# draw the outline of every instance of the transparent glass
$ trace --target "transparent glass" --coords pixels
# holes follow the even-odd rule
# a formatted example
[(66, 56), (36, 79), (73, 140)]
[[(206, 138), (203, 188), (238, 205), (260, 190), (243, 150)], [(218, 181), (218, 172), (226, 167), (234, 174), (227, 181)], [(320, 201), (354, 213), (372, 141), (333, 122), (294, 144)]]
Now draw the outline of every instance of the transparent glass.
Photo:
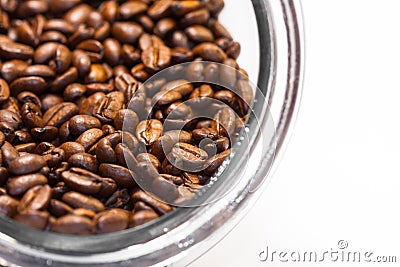
[[(204, 253), (218, 242), (234, 227), (253, 205), (267, 183), (269, 175), (276, 167), (294, 123), (300, 100), (303, 71), (303, 34), (300, 3), (295, 0), (226, 0), (227, 8), (234, 2), (251, 6), (252, 10), (241, 15), (248, 18), (250, 28), (246, 32), (256, 32), (255, 41), (249, 37), (252, 41), (245, 43), (239, 62), (244, 68), (249, 68), (250, 78), (254, 80), (259, 89), (253, 109), (253, 113), (258, 120), (250, 118), (248, 126), (250, 137), (248, 147), (244, 152), (252, 164), (253, 170), (246, 172), (230, 191), (218, 200), (206, 205), (189, 208), (179, 208), (155, 221), (137, 228), (109, 234), (94, 236), (70, 236), (40, 231), (25, 227), (8, 218), (0, 218), (0, 265), (9, 266), (40, 266), (44, 265), (55, 266), (148, 266), (152, 265), (163, 266), (170, 265), (179, 266), (188, 264)], [(268, 138), (268, 144), (259, 133), (271, 126), (271, 119), (274, 123), (274, 135)], [(230, 171), (232, 175), (246, 162), (235, 156), (230, 165), (234, 166)], [(236, 23), (244, 23), (232, 18), (230, 24), (226, 25), (229, 30), (233, 30), (234, 38), (243, 41), (235, 35)], [(246, 53), (250, 50), (258, 56), (250, 58)], [(231, 15), (225, 11), (221, 20)]]

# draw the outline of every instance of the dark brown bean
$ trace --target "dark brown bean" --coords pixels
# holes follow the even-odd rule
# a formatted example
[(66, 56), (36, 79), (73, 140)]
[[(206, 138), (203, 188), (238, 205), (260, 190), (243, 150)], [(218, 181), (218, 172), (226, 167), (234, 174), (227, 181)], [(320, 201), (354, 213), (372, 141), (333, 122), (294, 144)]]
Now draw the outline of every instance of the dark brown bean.
[(20, 76), (23, 71), (28, 67), (28, 63), (25, 63), (27, 62), (20, 60), (14, 59), (9, 61), (3, 62), (3, 63), (0, 68), (0, 72), (3, 79), (9, 83), (16, 79), (19, 75)]
[(147, 10), (147, 6), (145, 3), (138, 1), (132, 1), (124, 3), (120, 6), (119, 13), (120, 17), (124, 20), (129, 19), (133, 17), (146, 11)]
[(104, 134), (102, 130), (101, 129), (93, 128), (91, 129), (90, 129), (81, 134), (76, 140), (76, 142), (81, 144), (85, 149), (86, 151), (90, 150), (88, 149), (93, 146), (96, 142), (102, 138)]
[(205, 164), (206, 168), (204, 170), (205, 174), (211, 175), (214, 174), (221, 165), (230, 154), (231, 150), (232, 149), (228, 149), (221, 153), (216, 155), (209, 159), (207, 161)]
[(50, 215), (47, 211), (28, 210), (21, 213), (18, 213), (14, 218), (14, 220), (18, 222), (27, 226), (35, 228), (41, 230), (45, 229), (48, 223)]
[(63, 201), (72, 207), (77, 208), (83, 208), (94, 211), (95, 212), (99, 212), (104, 210), (104, 206), (100, 201), (95, 198), (76, 192), (72, 191), (65, 193), (62, 198)]
[[(102, 188), (102, 178), (99, 176), (87, 170), (76, 167), (62, 173), (61, 176), (66, 185), (72, 189), (80, 192), (86, 194), (90, 194), (94, 195), (100, 192)], [(71, 155), (70, 159), (73, 158)]]
[(13, 217), (17, 212), (17, 208), (19, 204), (18, 200), (15, 199), (8, 195), (0, 195), (0, 214), (2, 214), (9, 217)]
[(19, 205), (18, 206), (18, 212), (22, 212), (26, 210), (44, 210), (48, 207), (51, 197), (51, 189), (49, 185), (40, 185), (33, 187), (26, 192), (20, 201)]
[(46, 163), (42, 157), (38, 155), (34, 154), (29, 154), (27, 155), (21, 156), (17, 158), (10, 162), (8, 170), (13, 174), (17, 175), (21, 175), (35, 172), (39, 170), (43, 167), (46, 166)]
[(78, 136), (82, 134), (84, 132), (90, 129), (95, 128), (101, 128), (101, 122), (96, 118), (92, 116), (86, 115), (76, 115), (69, 120), (69, 127), (71, 134)]
[(172, 207), (163, 202), (160, 201), (152, 197), (151, 195), (139, 190), (139, 191), (134, 192), (132, 195), (132, 199), (136, 201), (141, 201), (152, 207), (159, 215), (162, 215), (171, 211), (172, 209)]
[(119, 42), (124, 43), (133, 44), (138, 40), (140, 36), (143, 32), (143, 30), (141, 26), (134, 22), (117, 22), (112, 25), (111, 32), (115, 39), (116, 38)]
[(141, 121), (138, 125), (136, 129), (136, 136), (140, 142), (144, 143), (145, 145), (150, 146), (160, 137), (163, 130), (163, 127), (160, 121), (156, 120), (148, 120), (144, 121)]
[(60, 217), (65, 215), (73, 211), (73, 210), (71, 207), (64, 203), (60, 201), (55, 199), (51, 199), (50, 201), (49, 210), (51, 214), (57, 217)]
[(33, 57), (34, 51), (30, 46), (25, 45), (17, 43), (7, 42), (1, 42), (0, 45), (0, 55), (5, 59), (14, 59), (27, 60)]
[(79, 153), (83, 153), (85, 152), (85, 148), (80, 144), (76, 142), (64, 142), (60, 147), (61, 149), (65, 151), (65, 159), (67, 162), (69, 158), (73, 155)]
[(158, 218), (159, 216), (154, 211), (148, 210), (139, 210), (141, 211), (134, 212), (131, 217), (129, 227), (134, 227), (139, 226), (154, 220)]
[(86, 153), (78, 153), (69, 157), (68, 162), (70, 166), (82, 168), (92, 172), (97, 172), (98, 167), (98, 163), (97, 162), (96, 157)]
[(127, 228), (129, 222), (129, 218), (131, 214), (130, 212), (122, 209), (115, 209), (115, 208), (97, 214), (94, 219), (94, 223), (96, 224), (97, 233), (108, 233), (123, 230)]
[(117, 115), (118, 111), (122, 108), (125, 102), (125, 99), (123, 93), (119, 92), (111, 92), (104, 97), (101, 102), (98, 102), (95, 106), (93, 110), (93, 114), (100, 120), (105, 123), (109, 123), (113, 122), (113, 121)]
[(92, 220), (87, 217), (69, 214), (59, 218), (52, 224), (51, 229), (52, 231), (65, 234), (86, 235), (94, 233), (95, 226)]
[(58, 104), (57, 105), (51, 108), (47, 111), (46, 112), (43, 117), (45, 125), (59, 127), (73, 116), (78, 113), (78, 109), (76, 105), (72, 103), (66, 102)]
[(124, 167), (118, 165), (105, 163), (101, 163), (99, 167), (99, 172), (102, 177), (109, 177), (116, 181), (117, 184), (121, 186), (128, 187), (132, 187), (136, 185), (135, 178), (136, 178), (135, 174), (128, 169)]
[(10, 90), (8, 85), (6, 81), (2, 79), (0, 79), (0, 104), (7, 100), (10, 96)]
[(15, 196), (23, 194), (29, 189), (35, 186), (39, 185), (43, 185), (47, 184), (48, 180), (47, 179), (44, 175), (40, 174), (27, 174), (29, 175), (25, 175), (14, 177), (9, 179), (7, 183), (7, 192), (11, 195)]
[(176, 167), (194, 172), (199, 170), (202, 168), (208, 157), (207, 153), (203, 150), (199, 148), (189, 144), (185, 143), (178, 143), (174, 145), (174, 146), (171, 152), (168, 157), (169, 161)]
[(194, 47), (192, 51), (195, 55), (200, 56), (203, 60), (216, 62), (220, 63), (224, 61), (227, 57), (224, 51), (221, 49), (216, 45), (212, 43), (206, 42), (204, 42)]
[(10, 84), (10, 88), (13, 95), (17, 95), (19, 93), (23, 91), (30, 91), (36, 94), (40, 94), (44, 92), (44, 91), (47, 87), (47, 85), (46, 81), (42, 77), (34, 76), (30, 76), (28, 77), (22, 77), (15, 80)]

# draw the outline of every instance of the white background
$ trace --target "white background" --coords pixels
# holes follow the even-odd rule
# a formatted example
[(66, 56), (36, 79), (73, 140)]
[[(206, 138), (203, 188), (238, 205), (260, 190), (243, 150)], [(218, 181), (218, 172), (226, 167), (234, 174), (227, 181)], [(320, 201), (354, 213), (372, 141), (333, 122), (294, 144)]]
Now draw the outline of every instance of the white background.
[(344, 266), (400, 266), (400, 229), (399, 205), (400, 201), (400, 85), (400, 0), (302, 0), (306, 38), (306, 72), (302, 102), (295, 129), (288, 147), (277, 171), (257, 204), (246, 217), (227, 237), (191, 266), (343, 266), (343, 264), (326, 262), (321, 264), (260, 262), (258, 258), (259, 253), (268, 246), (271, 250), (294, 251), (328, 251), (337, 249), (338, 240), (346, 240), (351, 251), (370, 251), (377, 255), (397, 255), (397, 264), (348, 264)]

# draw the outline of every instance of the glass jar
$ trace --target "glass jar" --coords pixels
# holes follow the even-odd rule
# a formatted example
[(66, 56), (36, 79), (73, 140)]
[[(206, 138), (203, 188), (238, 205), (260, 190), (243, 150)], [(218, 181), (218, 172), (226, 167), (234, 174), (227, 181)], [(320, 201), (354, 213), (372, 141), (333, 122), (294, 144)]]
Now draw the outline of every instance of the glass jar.
[(250, 79), (255, 80), (259, 90), (256, 92), (252, 115), (247, 126), (248, 142), (238, 152), (242, 157), (234, 157), (227, 170), (228, 174), (241, 177), (224, 196), (208, 204), (189, 208), (179, 208), (155, 221), (136, 228), (109, 234), (94, 236), (70, 236), (40, 231), (25, 227), (7, 218), (0, 218), (0, 266), (115, 266), (186, 265), (204, 253), (218, 242), (234, 227), (253, 205), (267, 183), (269, 175), (276, 167), (294, 123), (300, 100), (303, 71), (303, 34), (300, 3), (294, 0), (226, 0), (226, 7), (221, 16), (222, 21), (242, 45), (242, 53), (239, 59), (240, 65), (249, 71)]

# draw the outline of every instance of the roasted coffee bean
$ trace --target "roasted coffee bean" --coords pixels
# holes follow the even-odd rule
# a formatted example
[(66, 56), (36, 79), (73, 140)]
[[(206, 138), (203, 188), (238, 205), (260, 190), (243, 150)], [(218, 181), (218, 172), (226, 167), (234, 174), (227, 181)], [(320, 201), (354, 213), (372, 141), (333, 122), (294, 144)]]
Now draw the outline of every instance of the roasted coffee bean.
[(17, 176), (9, 179), (7, 183), (7, 192), (11, 195), (15, 196), (20, 195), (24, 193), (29, 189), (35, 186), (40, 185), (45, 185), (48, 181), (46, 177), (44, 175), (40, 174), (26, 174), (28, 175)]
[(52, 94), (46, 94), (41, 96), (42, 111), (45, 112), (50, 109), (50, 108), (63, 102), (64, 101), (63, 98), (58, 95)]
[(154, 220), (158, 218), (159, 217), (158, 214), (153, 211), (149, 210), (139, 210), (141, 211), (134, 212), (131, 216), (130, 220), (129, 227), (134, 227), (139, 226)]
[(90, 129), (81, 134), (76, 140), (76, 142), (81, 144), (85, 149), (86, 151), (90, 150), (88, 149), (93, 146), (96, 142), (102, 138), (104, 134), (102, 130), (101, 129), (93, 128), (91, 129)]
[(21, 152), (32, 153), (33, 153), (36, 147), (36, 143), (27, 143), (23, 144), (20, 144), (15, 146), (15, 148), (21, 155)]
[(115, 191), (107, 200), (105, 203), (106, 207), (109, 208), (125, 208), (128, 204), (131, 199), (129, 193), (127, 189), (123, 189), (121, 190)]
[(64, 89), (63, 96), (66, 101), (72, 101), (77, 99), (85, 94), (87, 90), (87, 88), (85, 85), (77, 83), (74, 83), (69, 85)]
[(0, 55), (5, 59), (14, 59), (27, 60), (33, 57), (34, 51), (32, 47), (18, 43), (6, 42), (1, 42), (0, 45)]
[(31, 130), (31, 134), (33, 138), (39, 141), (52, 141), (57, 138), (58, 130), (56, 127), (52, 126), (46, 126), (44, 127), (40, 127), (32, 128)]
[(171, 10), (170, 8), (173, 2), (172, 0), (166, 0), (164, 1), (155, 1), (149, 8), (147, 12), (150, 17), (155, 20), (157, 20), (163, 17), (170, 15)]
[(21, 109), (21, 114), (22, 120), (24, 123), (28, 128), (39, 127), (44, 127), (44, 123), (42, 117), (42, 113), (39, 107), (33, 103), (29, 102), (23, 105)]
[(91, 210), (95, 212), (99, 212), (104, 210), (104, 206), (100, 201), (95, 198), (76, 192), (72, 191), (65, 193), (62, 198), (63, 201), (72, 207), (77, 208), (83, 208)]
[(95, 157), (89, 154), (85, 153), (78, 153), (69, 157), (68, 164), (69, 162), (70, 166), (83, 168), (84, 169), (94, 172), (96, 172), (98, 167), (97, 161)]
[(37, 96), (31, 92), (27, 91), (26, 91), (18, 94), (17, 97), (18, 100), (22, 105), (27, 103), (31, 103), (35, 105), (40, 109), (42, 105), (41, 102), (41, 101), (38, 96)]
[(97, 233), (108, 233), (123, 230), (127, 228), (128, 226), (129, 221), (131, 213), (128, 211), (122, 209), (118, 209), (114, 208), (97, 214), (94, 219), (94, 223), (96, 224)]
[(78, 113), (78, 109), (76, 105), (72, 103), (65, 102), (56, 105), (48, 110), (46, 112), (43, 117), (45, 125), (58, 127), (68, 120), (73, 116)]
[(94, 107), (95, 106), (102, 101), (102, 100), (105, 96), (106, 95), (102, 92), (97, 92), (87, 98), (82, 104), (79, 111), (79, 114), (86, 115), (93, 115), (93, 111)]
[(109, 177), (113, 179), (119, 185), (125, 187), (132, 187), (136, 185), (135, 181), (136, 177), (134, 173), (128, 169), (124, 167), (118, 165), (105, 163), (101, 163), (99, 167), (99, 172), (102, 177)]
[(182, 130), (172, 130), (170, 131), (164, 132), (164, 136), (166, 135), (170, 137), (172, 140), (173, 144), (175, 144), (179, 142), (184, 143), (188, 143), (188, 144), (192, 143), (192, 133)]
[(148, 153), (141, 153), (136, 156), (138, 162), (146, 162), (152, 164), (156, 170), (157, 170), (161, 169), (161, 164), (157, 157), (152, 154)]
[(230, 138), (234, 132), (236, 127), (235, 123), (235, 119), (236, 119), (234, 111), (230, 108), (229, 107), (225, 107), (216, 114), (212, 123), (211, 124), (211, 128), (215, 129), (218, 133), (220, 135)]
[(51, 214), (57, 217), (60, 217), (65, 215), (73, 211), (73, 210), (71, 207), (64, 203), (60, 201), (55, 199), (51, 199), (50, 201), (49, 210)]
[(178, 91), (172, 90), (168, 90), (170, 91), (162, 91), (154, 95), (152, 99), (152, 106), (156, 105), (160, 107), (165, 106), (171, 104), (176, 101), (182, 99), (182, 95)]
[(144, 120), (146, 121), (141, 121), (138, 125), (136, 129), (136, 135), (139, 141), (143, 143), (148, 146), (151, 146), (161, 135), (163, 130), (161, 122), (157, 120)]
[[(96, 194), (100, 192), (102, 188), (102, 178), (91, 172), (87, 170), (74, 167), (76, 168), (72, 168), (68, 171), (62, 172), (61, 176), (66, 185), (75, 190), (85, 194)], [(69, 160), (73, 159), (71, 156)]]
[(13, 129), (19, 129), (22, 125), (22, 121), (19, 115), (19, 114), (6, 110), (2, 109), (4, 110), (0, 110), (0, 122), (8, 123)]
[(43, 158), (46, 162), (48, 166), (48, 167), (52, 168), (59, 167), (63, 161), (65, 157), (65, 153), (62, 149), (58, 148), (53, 148), (55, 149), (52, 149), (43, 153)]
[(185, 143), (178, 143), (174, 145), (174, 146), (171, 152), (168, 157), (169, 161), (175, 166), (181, 169), (189, 170), (194, 172), (199, 170), (202, 168), (208, 157), (207, 153), (203, 150), (199, 148), (189, 144)]
[(69, 214), (59, 218), (52, 224), (51, 229), (52, 231), (65, 234), (86, 235), (94, 233), (95, 227), (94, 222), (90, 219), (86, 217), (75, 215)]
[(85, 76), (90, 70), (91, 63), (91, 59), (87, 53), (82, 50), (76, 49), (78, 50), (74, 50), (72, 54), (72, 63), (77, 69), (80, 77), (81, 76)]
[(25, 225), (31, 227), (41, 230), (45, 229), (48, 223), (50, 215), (47, 211), (27, 210), (17, 214), (13, 219), (20, 223)]
[(171, 211), (172, 209), (172, 207), (154, 198), (149, 194), (139, 190), (139, 191), (134, 192), (132, 195), (132, 199), (135, 201), (141, 201), (152, 207), (159, 215), (162, 215)]
[(5, 122), (0, 122), (0, 133), (1, 131), (4, 135), (6, 140), (10, 142), (14, 142), (13, 141), (15, 137), (15, 133), (14, 129), (9, 123)]
[(185, 25), (201, 24), (205, 24), (209, 21), (210, 15), (209, 11), (207, 9), (203, 8), (188, 13), (182, 18), (181, 22)]
[(201, 25), (194, 25), (185, 29), (185, 32), (189, 38), (193, 41), (198, 43), (201, 42), (212, 42), (214, 39), (213, 33), (208, 29), (205, 27)]
[(15, 80), (10, 84), (10, 88), (13, 95), (17, 95), (19, 93), (23, 91), (30, 91), (36, 94), (40, 94), (44, 92), (47, 87), (47, 85), (46, 81), (42, 77), (34, 76), (31, 76), (27, 77), (22, 77)]
[(7, 61), (2, 64), (0, 68), (0, 72), (3, 79), (9, 83), (16, 79), (29, 65), (24, 61), (15, 59), (13, 60)]
[(51, 87), (51, 92), (56, 93), (61, 93), (64, 88), (70, 84), (75, 82), (78, 78), (78, 72), (77, 68), (73, 67), (71, 67), (65, 72), (61, 75), (56, 78), (51, 84), (50, 89)]
[(85, 152), (85, 148), (80, 144), (76, 142), (64, 142), (60, 147), (65, 153), (65, 159), (67, 162), (69, 158), (73, 155), (79, 153), (83, 153)]
[(8, 195), (0, 195), (0, 214), (2, 214), (9, 217), (13, 217), (17, 212), (17, 208), (19, 204), (18, 200), (15, 199)]
[(164, 85), (161, 89), (161, 91), (174, 91), (179, 93), (183, 96), (186, 96), (190, 94), (194, 89), (194, 88), (193, 84), (186, 80), (175, 80)]
[(18, 152), (9, 142), (5, 141), (1, 148), (2, 157), (3, 163), (4, 166), (8, 167), (11, 162), (18, 157), (19, 157), (19, 153)]
[(207, 61), (211, 61), (215, 62), (222, 63), (227, 57), (224, 51), (216, 45), (212, 43), (206, 42), (205, 42), (198, 45), (193, 48), (193, 53), (198, 56), (200, 56), (203, 60)]
[(231, 149), (228, 149), (221, 153), (216, 155), (209, 159), (207, 161), (205, 164), (206, 168), (204, 169), (204, 173), (208, 175), (211, 175), (217, 171), (217, 170), (229, 155), (230, 155)]
[(90, 129), (95, 128), (101, 128), (101, 122), (96, 118), (92, 116), (86, 115), (76, 115), (69, 120), (69, 128), (72, 135), (78, 136), (84, 132)]
[(119, 110), (123, 108), (125, 101), (125, 99), (123, 93), (119, 92), (112, 92), (108, 94), (101, 100), (101, 102), (96, 103), (96, 104), (93, 110), (93, 114), (100, 120), (105, 123), (109, 123), (113, 122), (113, 121), (117, 115)]
[(134, 22), (117, 22), (112, 25), (111, 30), (112, 35), (120, 42), (123, 43), (134, 44), (138, 39), (143, 32), (143, 31), (142, 27), (138, 24)]
[(51, 189), (49, 185), (40, 185), (33, 187), (26, 192), (20, 201), (19, 205), (18, 206), (18, 212), (22, 212), (26, 210), (44, 210), (48, 207), (51, 197)]
[(161, 38), (165, 38), (168, 33), (169, 33), (176, 28), (176, 22), (174, 19), (170, 18), (164, 18), (160, 20), (159, 20), (155, 26), (154, 30), (154, 34), (155, 34)]
[(195, 129), (192, 133), (194, 141), (198, 143), (204, 139), (208, 139), (215, 140), (218, 138), (218, 132), (215, 130), (211, 128), (203, 128), (199, 129)]
[(2, 79), (0, 79), (0, 103), (2, 103), (7, 100), (10, 96), (10, 90), (8, 85), (6, 81)]
[(171, 59), (170, 49), (161, 42), (163, 41), (154, 41), (158, 39), (153, 39), (152, 44), (146, 49), (142, 52), (142, 54), (141, 58), (145, 68), (152, 72), (156, 72), (169, 66)]
[(10, 162), (8, 169), (10, 173), (17, 175), (21, 175), (35, 172), (39, 170), (46, 165), (46, 163), (42, 157), (38, 155), (34, 154), (29, 154), (27, 155), (21, 156), (17, 158)]

